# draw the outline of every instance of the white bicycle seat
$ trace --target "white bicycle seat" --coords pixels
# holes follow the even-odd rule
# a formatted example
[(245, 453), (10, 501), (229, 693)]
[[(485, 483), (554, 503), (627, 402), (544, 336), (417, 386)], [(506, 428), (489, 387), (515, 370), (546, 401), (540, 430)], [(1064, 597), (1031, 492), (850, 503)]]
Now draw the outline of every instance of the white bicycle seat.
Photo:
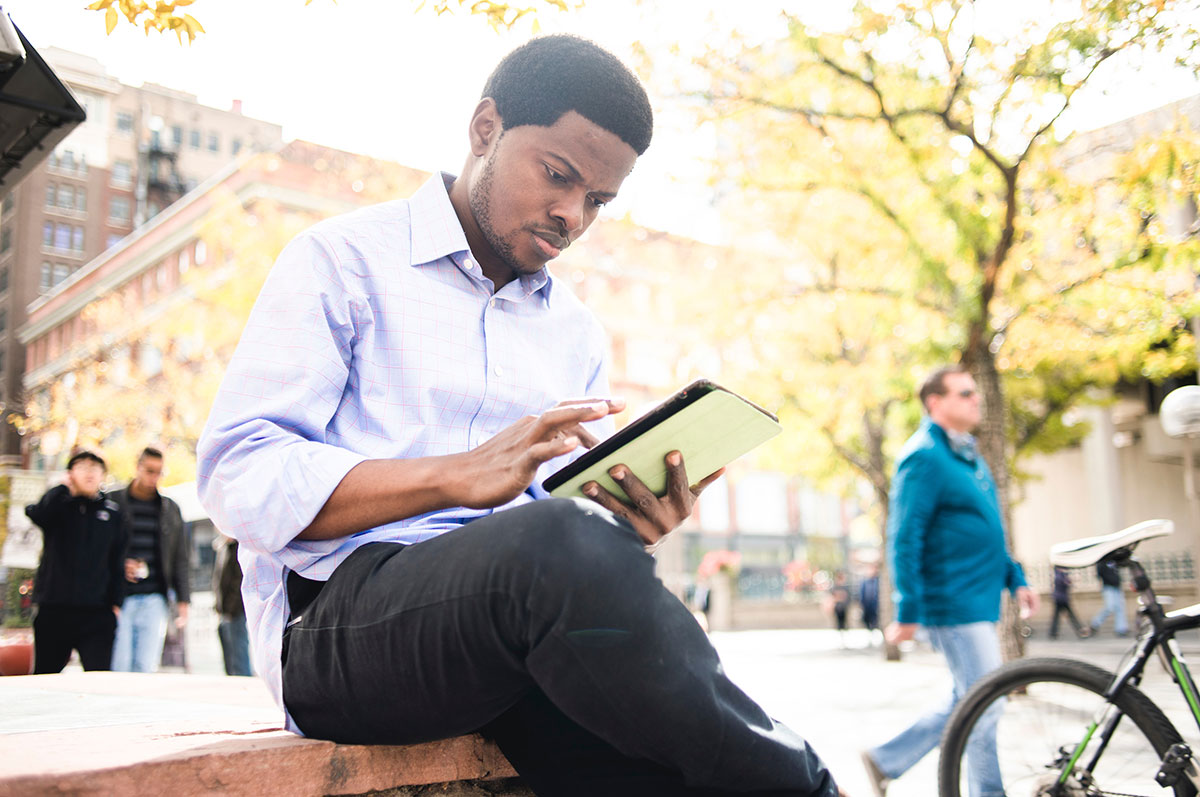
[(1109, 535), (1084, 538), (1054, 545), (1050, 549), (1050, 560), (1052, 565), (1073, 568), (1092, 566), (1113, 552), (1126, 547), (1131, 547), (1144, 540), (1167, 535), (1174, 532), (1174, 522), (1167, 519), (1154, 519), (1141, 522)]

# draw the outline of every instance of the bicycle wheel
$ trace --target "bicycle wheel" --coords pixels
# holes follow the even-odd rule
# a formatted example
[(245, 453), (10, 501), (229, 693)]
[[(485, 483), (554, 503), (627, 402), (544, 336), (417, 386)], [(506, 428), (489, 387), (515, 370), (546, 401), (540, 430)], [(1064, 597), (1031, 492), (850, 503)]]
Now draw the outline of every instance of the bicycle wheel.
[[(1097, 797), (1101, 795), (1118, 795), (1195, 797), (1197, 791), (1183, 776), (1173, 789), (1160, 786), (1155, 780), (1164, 753), (1182, 738), (1158, 707), (1137, 689), (1127, 686), (1113, 704), (1124, 713), (1091, 772), (1085, 770), (1101, 743), (1099, 729), (1089, 739), (1088, 726), (1107, 719), (1103, 694), (1114, 674), (1086, 663), (1067, 659), (1043, 658), (1011, 662), (980, 680), (957, 705), (943, 734), (939, 767), (940, 797), (968, 797), (968, 741), (979, 747), (988, 727), (994, 723), (998, 764), (1005, 797)], [(1059, 777), (1077, 746), (1087, 738), (1089, 743), (1066, 780), (1059, 784)]]

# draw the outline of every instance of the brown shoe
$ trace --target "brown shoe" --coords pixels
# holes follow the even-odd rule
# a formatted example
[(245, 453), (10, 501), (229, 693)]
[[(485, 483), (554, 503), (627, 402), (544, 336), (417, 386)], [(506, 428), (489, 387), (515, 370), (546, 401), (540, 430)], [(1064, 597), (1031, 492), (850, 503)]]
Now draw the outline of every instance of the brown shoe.
[(861, 753), (861, 758), (868, 777), (868, 779), (876, 797), (885, 797), (890, 780), (879, 768), (868, 751), (864, 750)]

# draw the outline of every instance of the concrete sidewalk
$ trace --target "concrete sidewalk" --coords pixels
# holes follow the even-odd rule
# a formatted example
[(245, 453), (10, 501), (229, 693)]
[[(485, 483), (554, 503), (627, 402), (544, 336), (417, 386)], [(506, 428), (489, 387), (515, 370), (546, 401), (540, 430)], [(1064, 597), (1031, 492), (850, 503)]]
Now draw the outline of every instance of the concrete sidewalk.
[[(873, 797), (859, 758), (859, 750), (882, 742), (904, 729), (918, 716), (945, 701), (950, 694), (950, 677), (941, 656), (920, 643), (906, 650), (901, 662), (885, 662), (878, 647), (869, 647), (866, 631), (848, 631), (845, 650), (836, 632), (829, 630), (778, 630), (713, 634), (713, 640), (731, 677), (774, 716), (802, 734), (829, 765), (841, 786), (856, 797)], [(1082, 659), (1110, 670), (1116, 668), (1133, 643), (1132, 638), (1118, 639), (1109, 634), (1090, 640), (1029, 640), (1028, 656), (1059, 656)], [(1149, 665), (1143, 688), (1164, 710), (1187, 741), (1200, 750), (1200, 734), (1178, 691), (1156, 660)], [(930, 754), (889, 788), (889, 797), (934, 797), (937, 793), (937, 752)], [(1193, 632), (1180, 640), (1185, 656), (1200, 662), (1200, 634)]]

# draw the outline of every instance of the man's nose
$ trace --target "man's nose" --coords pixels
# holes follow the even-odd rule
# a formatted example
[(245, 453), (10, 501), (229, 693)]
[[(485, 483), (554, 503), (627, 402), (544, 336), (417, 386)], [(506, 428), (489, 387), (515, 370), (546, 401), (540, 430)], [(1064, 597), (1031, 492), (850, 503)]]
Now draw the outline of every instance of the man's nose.
[(585, 191), (573, 191), (560, 198), (551, 212), (552, 217), (556, 219), (565, 230), (568, 235), (578, 232), (582, 229), (583, 225), (587, 195)]

